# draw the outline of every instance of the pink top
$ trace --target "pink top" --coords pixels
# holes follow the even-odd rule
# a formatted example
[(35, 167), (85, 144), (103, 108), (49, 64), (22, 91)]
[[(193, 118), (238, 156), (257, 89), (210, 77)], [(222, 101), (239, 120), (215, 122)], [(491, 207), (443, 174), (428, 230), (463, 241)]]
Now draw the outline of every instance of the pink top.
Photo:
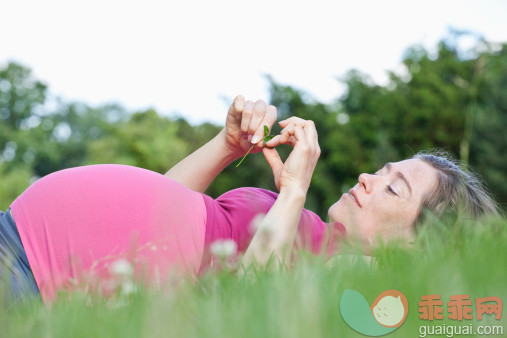
[[(203, 260), (203, 267), (209, 265), (211, 258), (208, 247), (211, 243), (219, 239), (233, 239), (238, 245), (238, 252), (245, 252), (255, 233), (252, 221), (257, 214), (267, 214), (277, 199), (278, 194), (268, 190), (252, 187), (244, 187), (229, 191), (219, 196), (216, 200), (204, 194), (203, 195), (206, 206), (207, 216), (205, 243), (206, 248)], [(307, 209), (302, 209), (295, 246), (308, 250), (316, 254), (323, 253), (329, 256), (336, 253), (337, 237), (345, 236), (345, 228), (341, 223), (335, 222), (330, 226), (321, 220), (319, 216)]]
[[(250, 222), (257, 213), (267, 213), (275, 201), (278, 194), (259, 188), (239, 188), (225, 193), (215, 200), (204, 194), (196, 192), (161, 174), (132, 166), (104, 164), (79, 167), (62, 170), (43, 177), (32, 185), (10, 205), (29, 263), (43, 299), (46, 303), (53, 298), (58, 290), (92, 285), (107, 293), (112, 275), (111, 264), (122, 257), (135, 264), (134, 274), (144, 278), (145, 282), (154, 283), (164, 281), (172, 272), (189, 274), (198, 273), (210, 265), (209, 244), (218, 239), (231, 238), (237, 242), (239, 251), (245, 251), (254, 233), (249, 229)], [(302, 245), (314, 252), (322, 251), (323, 238), (329, 238), (327, 225), (313, 212), (303, 209), (299, 225), (299, 235)], [(335, 223), (331, 230), (331, 236), (342, 236), (345, 228), (339, 223)]]

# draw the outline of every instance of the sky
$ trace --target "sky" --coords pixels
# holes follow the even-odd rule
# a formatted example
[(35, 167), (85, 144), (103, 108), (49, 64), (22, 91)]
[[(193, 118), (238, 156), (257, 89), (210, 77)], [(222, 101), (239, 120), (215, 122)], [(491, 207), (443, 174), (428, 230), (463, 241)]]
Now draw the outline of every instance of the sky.
[(207, 122), (224, 125), (228, 107), (236, 95), (240, 94), (254, 101), (258, 99), (269, 100), (267, 73), (276, 81), (302, 90), (320, 102), (331, 103), (344, 93), (345, 88), (339, 81), (348, 70), (355, 68), (370, 75), (377, 84), (386, 84), (388, 70), (402, 72), (401, 59), (407, 47), (417, 44), (432, 49), (451, 27), (481, 33), (489, 42), (507, 42), (507, 0), (453, 0), (401, 1), (397, 0), (371, 1), (276, 0), (236, 1), (217, 0), (209, 1), (128, 1), (89, 0), (85, 1), (51, 0), (39, 1), (17, 0), (0, 3), (0, 67), (12, 60), (30, 67), (36, 77), (49, 85), (50, 94), (66, 101), (77, 100), (93, 105), (118, 102), (131, 111), (152, 108), (167, 116), (181, 115), (194, 124)]

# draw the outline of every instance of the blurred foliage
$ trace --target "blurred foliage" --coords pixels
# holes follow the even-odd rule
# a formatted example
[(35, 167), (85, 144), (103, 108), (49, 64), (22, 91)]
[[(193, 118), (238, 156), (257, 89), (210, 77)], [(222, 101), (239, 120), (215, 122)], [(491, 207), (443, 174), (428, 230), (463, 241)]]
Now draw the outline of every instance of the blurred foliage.
[[(458, 47), (462, 32), (452, 32), (437, 45), (435, 53), (417, 45), (406, 50), (402, 61), (404, 72), (389, 72), (389, 82), (383, 86), (374, 83), (367, 75), (355, 70), (349, 71), (342, 79), (347, 88), (346, 93), (332, 104), (324, 105), (298, 89), (278, 83), (268, 76), (270, 88), (270, 103), (278, 108), (279, 120), (292, 116), (313, 120), (317, 126), (322, 153), (314, 174), (305, 207), (316, 212), (323, 219), (327, 219), (327, 209), (345, 192), (357, 182), (357, 176), (363, 172), (373, 172), (389, 161), (397, 161), (414, 155), (417, 151), (436, 147), (445, 149), (473, 167), (483, 176), (498, 200), (505, 205), (507, 201), (507, 133), (507, 97), (502, 94), (507, 92), (507, 45), (492, 45), (478, 37), (474, 49), (462, 50)], [(69, 167), (98, 163), (119, 163), (143, 167), (163, 174), (179, 161), (214, 137), (224, 127), (206, 123), (192, 127), (184, 118), (166, 118), (151, 109), (130, 113), (116, 103), (93, 107), (77, 102), (64, 102), (47, 96), (47, 85), (33, 77), (29, 69), (12, 61), (0, 68), (0, 209), (4, 210), (34, 180), (55, 171)], [(230, 164), (212, 183), (206, 193), (213, 197), (240, 186), (254, 186), (276, 191), (271, 171), (262, 154), (249, 156), (239, 169)], [(290, 152), (290, 146), (280, 146), (278, 150), (283, 160)], [(281, 128), (276, 124), (270, 134), (278, 134)]]

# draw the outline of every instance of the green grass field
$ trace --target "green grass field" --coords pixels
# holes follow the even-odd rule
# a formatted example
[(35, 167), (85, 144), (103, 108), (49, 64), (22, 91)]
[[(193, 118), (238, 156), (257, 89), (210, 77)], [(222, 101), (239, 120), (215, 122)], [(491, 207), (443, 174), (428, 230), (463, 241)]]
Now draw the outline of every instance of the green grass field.
[[(368, 261), (352, 256), (339, 257), (331, 264), (326, 264), (315, 257), (303, 256), (290, 272), (259, 272), (257, 276), (238, 279), (234, 274), (226, 271), (207, 274), (196, 283), (189, 280), (182, 281), (178, 286), (156, 291), (140, 291), (108, 301), (85, 294), (74, 294), (67, 300), (58, 301), (51, 309), (36, 303), (0, 310), (0, 337), (270, 337), (364, 337), (347, 326), (340, 314), (340, 296), (344, 289), (353, 289), (363, 294), (370, 304), (383, 290), (394, 289), (401, 291), (408, 298), (409, 308), (407, 319), (401, 327), (386, 336), (391, 337), (419, 337), (420, 326), (450, 325), (469, 326), (503, 326), (504, 334), (507, 327), (507, 313), (498, 321), (488, 314), (481, 322), (476, 319), (475, 298), (496, 296), (507, 302), (507, 221), (495, 219), (479, 223), (463, 224), (450, 231), (437, 221), (429, 224), (422, 230), (414, 247), (408, 249), (395, 246), (381, 247), (374, 251), (374, 261)], [(473, 320), (454, 321), (447, 318), (447, 303), (451, 295), (470, 294), (473, 310)], [(443, 301), (444, 320), (429, 321), (420, 320), (418, 304), (421, 295), (440, 294)]]

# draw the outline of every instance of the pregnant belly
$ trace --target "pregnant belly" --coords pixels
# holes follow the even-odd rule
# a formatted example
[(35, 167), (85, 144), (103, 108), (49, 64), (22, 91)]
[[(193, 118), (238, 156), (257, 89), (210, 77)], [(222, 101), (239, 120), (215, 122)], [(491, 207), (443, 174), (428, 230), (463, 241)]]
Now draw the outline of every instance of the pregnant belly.
[(122, 165), (91, 165), (63, 170), (49, 175), (37, 181), (13, 202), (11, 208), (27, 257), (44, 300), (52, 299), (57, 290), (92, 281), (96, 283), (107, 282), (111, 276), (111, 265), (116, 261), (125, 259), (134, 265), (134, 275), (146, 282), (164, 282), (173, 271), (177, 273), (193, 273), (199, 271), (204, 247), (206, 211), (202, 195), (161, 174), (140, 168)]

